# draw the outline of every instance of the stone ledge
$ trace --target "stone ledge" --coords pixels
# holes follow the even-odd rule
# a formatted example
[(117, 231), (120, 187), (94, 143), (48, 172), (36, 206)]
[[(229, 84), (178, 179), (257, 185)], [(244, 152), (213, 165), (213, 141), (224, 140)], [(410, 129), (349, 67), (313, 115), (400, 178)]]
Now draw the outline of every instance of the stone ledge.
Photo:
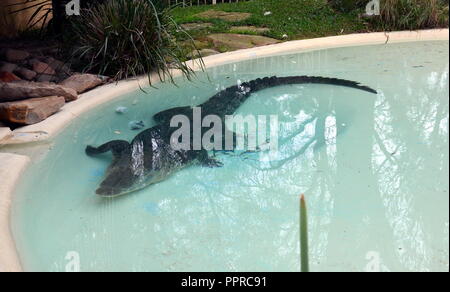
[(30, 161), (29, 157), (14, 154), (0, 153), (0, 159), (1, 163), (0, 172), (0, 272), (20, 272), (22, 269), (13, 238), (10, 227), (10, 211), (13, 194), (14, 189), (21, 175)]

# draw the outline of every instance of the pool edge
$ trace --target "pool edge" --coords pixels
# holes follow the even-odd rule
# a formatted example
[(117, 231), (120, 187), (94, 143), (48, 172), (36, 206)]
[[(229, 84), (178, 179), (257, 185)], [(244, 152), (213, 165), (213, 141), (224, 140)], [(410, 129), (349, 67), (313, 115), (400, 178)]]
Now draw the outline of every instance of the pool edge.
[(10, 225), (10, 219), (11, 205), (13, 198), (13, 193), (16, 185), (20, 178), (20, 176), (26, 168), (30, 160), (27, 156), (5, 153), (0, 153), (0, 161), (2, 161), (2, 167), (0, 170), (0, 272), (18, 272), (22, 271), (21, 263), (20, 262), (13, 237)]
[[(435, 29), (430, 30), (392, 32), (386, 33), (382, 32), (374, 33), (355, 34), (287, 42), (278, 44), (230, 52), (203, 58), (206, 68), (262, 57), (295, 51), (296, 52), (305, 52), (323, 49), (333, 48), (419, 41), (449, 41), (449, 29)], [(28, 126), (12, 131), (11, 135), (0, 142), (0, 146), (5, 145), (24, 144), (48, 140), (55, 136), (80, 115), (96, 107), (148, 84), (148, 76), (122, 81), (117, 83), (105, 85), (81, 95), (79, 99), (64, 106), (61, 111), (42, 122), (34, 125)], [(4, 153), (0, 153), (0, 159), (3, 168), (8, 170), (5, 175), (0, 175), (0, 272), (18, 272), (23, 271), (11, 231), (10, 222), (10, 209), (15, 187), (30, 160), (27, 156)], [(200, 70), (198, 62), (189, 60), (188, 64), (195, 70)], [(159, 82), (158, 76), (154, 73), (151, 77), (152, 84)], [(179, 76), (180, 72), (174, 71), (175, 76)]]

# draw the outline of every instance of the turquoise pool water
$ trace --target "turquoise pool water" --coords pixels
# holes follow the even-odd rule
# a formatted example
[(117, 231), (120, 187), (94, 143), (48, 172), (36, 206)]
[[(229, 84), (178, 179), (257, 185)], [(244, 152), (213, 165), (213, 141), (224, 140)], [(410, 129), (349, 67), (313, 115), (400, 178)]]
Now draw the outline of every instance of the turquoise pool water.
[[(39, 146), (45, 152), (26, 172), (17, 190), (13, 206), (12, 228), (24, 269), (28, 271), (63, 271), (73, 268), (73, 260), (78, 258), (80, 271), (299, 271), (298, 194), (305, 193), (309, 205), (310, 225), (311, 269), (315, 271), (449, 271), (449, 143), (448, 139), (449, 105), (449, 47), (448, 42), (416, 42), (411, 43), (342, 48), (256, 59), (218, 67), (208, 71), (210, 81), (202, 74), (194, 84), (179, 80), (179, 87), (160, 85), (158, 89), (148, 89), (148, 94), (137, 91), (83, 115), (53, 141)], [(286, 86), (265, 90), (255, 94), (239, 109), (238, 114), (278, 114), (280, 125), (279, 156), (263, 160), (255, 153), (239, 157), (220, 155), (225, 167), (212, 169), (195, 166), (182, 170), (167, 180), (130, 195), (114, 199), (100, 199), (94, 193), (110, 160), (87, 157), (83, 152), (86, 144), (98, 145), (113, 139), (132, 139), (138, 132), (129, 129), (128, 122), (142, 119), (148, 127), (152, 126), (152, 115), (172, 106), (200, 104), (222, 88), (239, 82), (272, 75), (313, 75), (351, 79), (377, 89), (379, 94), (373, 95), (357, 90), (320, 85)], [(129, 111), (119, 116), (114, 110), (121, 105)]]

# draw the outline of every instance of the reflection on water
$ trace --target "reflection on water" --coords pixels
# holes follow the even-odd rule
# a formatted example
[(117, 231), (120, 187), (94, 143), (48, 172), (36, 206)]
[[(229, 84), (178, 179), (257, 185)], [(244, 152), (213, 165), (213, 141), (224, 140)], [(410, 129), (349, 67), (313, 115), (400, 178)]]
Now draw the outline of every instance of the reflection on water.
[[(152, 93), (152, 99), (140, 93), (87, 116), (58, 138), (48, 156), (34, 166), (18, 192), (14, 208), (14, 231), (25, 268), (29, 270), (64, 270), (66, 251), (76, 250), (80, 253), (83, 270), (170, 271), (299, 271), (298, 194), (306, 193), (310, 211), (311, 269), (317, 271), (379, 270), (402, 271), (448, 271), (449, 218), (448, 169), (449, 165), (448, 148), (448, 41), (337, 49), (305, 54), (267, 58), (217, 68), (211, 71), (212, 83), (187, 84), (182, 90), (165, 87)], [(101, 143), (115, 137), (114, 131), (123, 132), (119, 139), (131, 139), (136, 133), (126, 129), (128, 120), (145, 120), (149, 125), (151, 115), (162, 109), (182, 104), (198, 104), (218, 90), (238, 81), (275, 74), (282, 75), (323, 75), (356, 80), (380, 90), (377, 96), (349, 89), (319, 86), (293, 86), (265, 90), (254, 95), (238, 110), (240, 114), (278, 114), (280, 123), (280, 150), (277, 156), (263, 160), (256, 154), (241, 156), (220, 155), (225, 167), (218, 169), (191, 167), (176, 174), (167, 181), (117, 200), (101, 200), (92, 194), (109, 160), (93, 160), (84, 156), (83, 145)], [(129, 116), (119, 117), (110, 114), (117, 105), (131, 105), (137, 98), (140, 106), (131, 110)]]
[[(448, 269), (448, 250), (442, 249), (448, 241), (448, 120), (449, 114), (448, 98), (441, 98), (448, 95), (448, 74), (449, 69), (447, 61), (427, 72), (421, 72), (406, 70), (392, 82), (401, 83), (401, 77), (409, 81), (402, 92), (386, 92), (380, 95), (375, 106), (374, 134), (375, 142), (373, 146), (372, 163), (384, 207), (394, 239), (398, 247), (397, 253), (400, 259), (400, 264), (411, 270), (423, 270), (439, 261), (444, 269)], [(404, 107), (401, 99), (408, 99), (408, 107)], [(421, 183), (417, 183), (416, 179), (422, 179)], [(409, 145), (408, 140), (415, 143)], [(385, 97), (389, 94), (390, 98)]]

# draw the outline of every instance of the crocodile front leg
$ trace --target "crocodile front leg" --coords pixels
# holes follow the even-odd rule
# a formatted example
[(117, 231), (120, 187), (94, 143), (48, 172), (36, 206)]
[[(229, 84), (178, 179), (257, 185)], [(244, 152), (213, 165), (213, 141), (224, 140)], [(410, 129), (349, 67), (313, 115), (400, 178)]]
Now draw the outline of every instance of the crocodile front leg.
[(222, 167), (223, 165), (223, 163), (217, 159), (210, 156), (209, 156), (207, 151), (205, 150), (200, 150), (197, 158), (201, 165), (206, 167), (213, 168), (218, 167)]

